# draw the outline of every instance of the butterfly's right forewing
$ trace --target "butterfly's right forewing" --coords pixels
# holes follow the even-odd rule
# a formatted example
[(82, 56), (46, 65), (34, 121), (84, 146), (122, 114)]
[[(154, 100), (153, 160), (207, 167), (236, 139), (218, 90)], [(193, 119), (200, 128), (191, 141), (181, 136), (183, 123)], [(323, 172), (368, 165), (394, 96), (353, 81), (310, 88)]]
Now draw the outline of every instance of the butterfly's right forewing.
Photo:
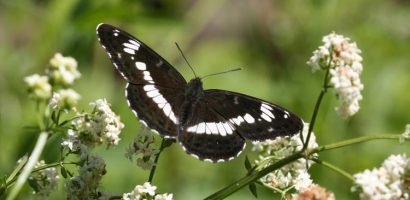
[(107, 24), (100, 24), (97, 28), (97, 35), (102, 46), (107, 52), (115, 67), (128, 82), (126, 89), (126, 95), (129, 105), (133, 111), (143, 123), (164, 137), (175, 138), (177, 130), (179, 108), (183, 102), (183, 98), (186, 82), (182, 75), (164, 59), (143, 43), (128, 33), (122, 30)]

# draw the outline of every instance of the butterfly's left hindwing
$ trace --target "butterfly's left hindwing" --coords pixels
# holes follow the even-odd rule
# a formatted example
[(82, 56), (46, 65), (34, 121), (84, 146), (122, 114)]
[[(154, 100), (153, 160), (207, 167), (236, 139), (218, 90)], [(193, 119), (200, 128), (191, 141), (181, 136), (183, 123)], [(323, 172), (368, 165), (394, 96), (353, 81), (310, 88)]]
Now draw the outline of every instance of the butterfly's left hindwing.
[(245, 139), (241, 137), (237, 130), (230, 122), (225, 120), (221, 115), (209, 108), (207, 104), (203, 102), (201, 102), (196, 105), (188, 122), (188, 123), (180, 127), (178, 134), (178, 140), (183, 147), (185, 151), (201, 160), (204, 160), (212, 162), (220, 162), (230, 160), (238, 156), (245, 147)]

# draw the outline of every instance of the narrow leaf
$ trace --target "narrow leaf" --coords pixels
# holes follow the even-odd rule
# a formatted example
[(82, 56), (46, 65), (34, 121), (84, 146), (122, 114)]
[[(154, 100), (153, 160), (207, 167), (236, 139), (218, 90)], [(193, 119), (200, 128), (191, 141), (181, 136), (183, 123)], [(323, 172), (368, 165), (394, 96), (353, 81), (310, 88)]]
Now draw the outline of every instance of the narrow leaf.
[(20, 162), (19, 162), (17, 166), (7, 179), (6, 182), (9, 182), (14, 179), (17, 174), (20, 173), (21, 170), (27, 162), (28, 160), (28, 156), (26, 155), (22, 157)]
[(247, 156), (245, 156), (245, 160), (244, 163), (245, 167), (249, 173), (250, 170), (251, 172), (252, 166)]
[(60, 168), (60, 172), (63, 177), (66, 178), (67, 178), (67, 169), (66, 171), (65, 167), (61, 166)]
[(249, 188), (251, 192), (255, 198), (258, 198), (256, 185), (254, 183), (250, 183), (252, 184), (249, 184)]
[(51, 116), (52, 121), (56, 124), (58, 124), (58, 120), (56, 114), (56, 112), (54, 111), (52, 111)]

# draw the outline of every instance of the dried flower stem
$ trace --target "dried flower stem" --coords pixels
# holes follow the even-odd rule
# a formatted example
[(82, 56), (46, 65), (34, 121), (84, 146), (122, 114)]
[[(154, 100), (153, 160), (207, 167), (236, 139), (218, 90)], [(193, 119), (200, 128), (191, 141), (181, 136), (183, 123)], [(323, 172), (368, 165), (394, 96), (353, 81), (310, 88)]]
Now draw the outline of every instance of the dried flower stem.
[(29, 158), (21, 173), (17, 179), (16, 184), (11, 191), (9, 197), (8, 195), (7, 200), (14, 200), (17, 196), (27, 179), (38, 160), (46, 143), (48, 136), (48, 132), (41, 132), (39, 136), (36, 144), (34, 148), (32, 153)]

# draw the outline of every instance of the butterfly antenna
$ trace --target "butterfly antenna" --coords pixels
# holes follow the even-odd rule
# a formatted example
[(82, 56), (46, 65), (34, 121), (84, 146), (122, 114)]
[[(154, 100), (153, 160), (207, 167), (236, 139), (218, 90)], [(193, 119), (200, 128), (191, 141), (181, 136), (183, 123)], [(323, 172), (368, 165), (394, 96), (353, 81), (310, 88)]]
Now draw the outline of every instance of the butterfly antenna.
[(203, 79), (210, 76), (218, 75), (231, 72), (238, 71), (242, 69), (243, 68), (236, 68), (234, 69), (233, 69), (221, 72), (210, 74), (203, 77), (200, 79)]
[(196, 74), (194, 70), (186, 58), (183, 52), (177, 42), (175, 42), (176, 45), (181, 54), (185, 61), (188, 65), (192, 71), (195, 77), (197, 77)]

